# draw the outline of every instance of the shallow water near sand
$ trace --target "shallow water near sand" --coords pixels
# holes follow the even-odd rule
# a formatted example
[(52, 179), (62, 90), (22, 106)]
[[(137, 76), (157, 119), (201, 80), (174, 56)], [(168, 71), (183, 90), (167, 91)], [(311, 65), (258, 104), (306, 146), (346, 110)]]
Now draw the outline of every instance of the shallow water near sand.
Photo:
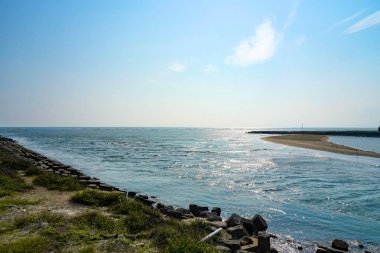
[[(277, 234), (283, 239), (294, 239), (307, 245), (312, 242), (327, 243), (333, 239), (338, 238), (350, 241), (358, 240), (375, 253), (380, 251), (380, 159), (342, 155), (324, 152), (284, 146), (263, 141), (260, 135), (246, 134), (247, 129), (198, 129), (176, 128), (0, 128), (0, 135), (13, 138), (21, 144), (38, 152), (81, 170), (86, 173), (118, 187), (155, 196), (163, 203), (186, 207), (191, 203), (222, 207), (222, 216), (227, 217), (233, 212), (249, 217), (258, 213), (267, 219), (270, 232)], [(380, 138), (368, 138), (364, 141), (342, 137), (338, 141), (334, 137), (329, 140), (369, 150), (380, 149)], [(288, 245), (282, 252), (295, 252), (295, 249)], [(314, 248), (306, 248), (306, 252), (312, 252)]]

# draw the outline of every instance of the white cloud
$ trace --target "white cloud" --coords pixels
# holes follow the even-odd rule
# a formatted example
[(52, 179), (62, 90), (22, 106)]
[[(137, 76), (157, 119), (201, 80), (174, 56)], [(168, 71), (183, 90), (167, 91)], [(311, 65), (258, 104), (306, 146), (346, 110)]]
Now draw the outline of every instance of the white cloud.
[(360, 21), (356, 23), (347, 29), (345, 32), (347, 34), (355, 33), (360, 31), (371, 27), (376, 25), (380, 24), (380, 10), (366, 17)]
[(302, 35), (300, 36), (299, 36), (295, 39), (294, 43), (298, 46), (300, 46), (305, 43), (307, 39), (306, 36)]
[(177, 62), (174, 62), (169, 65), (169, 70), (175, 72), (184, 72), (186, 70), (186, 66), (182, 64)]
[(257, 28), (254, 35), (249, 39), (242, 41), (234, 50), (234, 54), (226, 58), (225, 63), (228, 64), (242, 66), (247, 66), (247, 65), (260, 63), (270, 59), (275, 53), (277, 49), (280, 45), (284, 37), (286, 31), (289, 27), (294, 21), (296, 17), (299, 2), (297, 1), (293, 6), (289, 13), (285, 22), (282, 28), (277, 31), (273, 28), (271, 20), (266, 20), (261, 24)]
[(203, 70), (203, 71), (207, 73), (212, 73), (219, 72), (219, 68), (217, 66), (210, 64), (206, 65)]
[(234, 49), (234, 54), (226, 58), (226, 64), (245, 66), (262, 62), (267, 60), (271, 58), (274, 54), (276, 50), (277, 46), (277, 34), (275, 30), (272, 26), (271, 20), (266, 20), (258, 27), (256, 31), (254, 36), (247, 40), (242, 41), (239, 46)]

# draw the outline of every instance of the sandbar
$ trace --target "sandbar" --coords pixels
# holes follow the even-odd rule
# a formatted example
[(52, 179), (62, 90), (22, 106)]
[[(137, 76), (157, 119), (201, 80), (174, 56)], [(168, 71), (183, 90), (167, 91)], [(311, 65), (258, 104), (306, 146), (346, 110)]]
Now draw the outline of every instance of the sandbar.
[(297, 134), (290, 134), (288, 135), (283, 135), (264, 137), (261, 139), (271, 142), (284, 145), (302, 148), (317, 150), (330, 152), (348, 155), (361, 156), (371, 157), (376, 158), (380, 158), (380, 153), (362, 150), (351, 147), (338, 144), (334, 143), (328, 141), (328, 136), (319, 135)]

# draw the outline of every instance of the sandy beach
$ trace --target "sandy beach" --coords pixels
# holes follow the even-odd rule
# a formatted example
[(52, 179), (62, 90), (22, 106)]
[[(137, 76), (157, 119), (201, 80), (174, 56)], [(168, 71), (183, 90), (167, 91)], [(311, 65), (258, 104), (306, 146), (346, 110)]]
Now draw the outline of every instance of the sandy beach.
[(334, 143), (328, 141), (328, 136), (315, 135), (295, 134), (291, 135), (283, 135), (264, 137), (261, 139), (271, 142), (290, 146), (303, 148), (330, 152), (348, 155), (361, 156), (380, 158), (380, 153), (366, 151)]

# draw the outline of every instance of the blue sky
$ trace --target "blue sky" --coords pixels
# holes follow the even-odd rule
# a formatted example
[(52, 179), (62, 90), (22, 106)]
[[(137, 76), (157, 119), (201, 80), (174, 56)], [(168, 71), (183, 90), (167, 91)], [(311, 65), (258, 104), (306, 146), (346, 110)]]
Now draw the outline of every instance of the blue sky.
[(380, 122), (380, 1), (152, 1), (34, 1), (0, 0), (0, 126), (173, 126), (196, 127), (299, 127), (303, 122), (306, 127), (377, 127)]

